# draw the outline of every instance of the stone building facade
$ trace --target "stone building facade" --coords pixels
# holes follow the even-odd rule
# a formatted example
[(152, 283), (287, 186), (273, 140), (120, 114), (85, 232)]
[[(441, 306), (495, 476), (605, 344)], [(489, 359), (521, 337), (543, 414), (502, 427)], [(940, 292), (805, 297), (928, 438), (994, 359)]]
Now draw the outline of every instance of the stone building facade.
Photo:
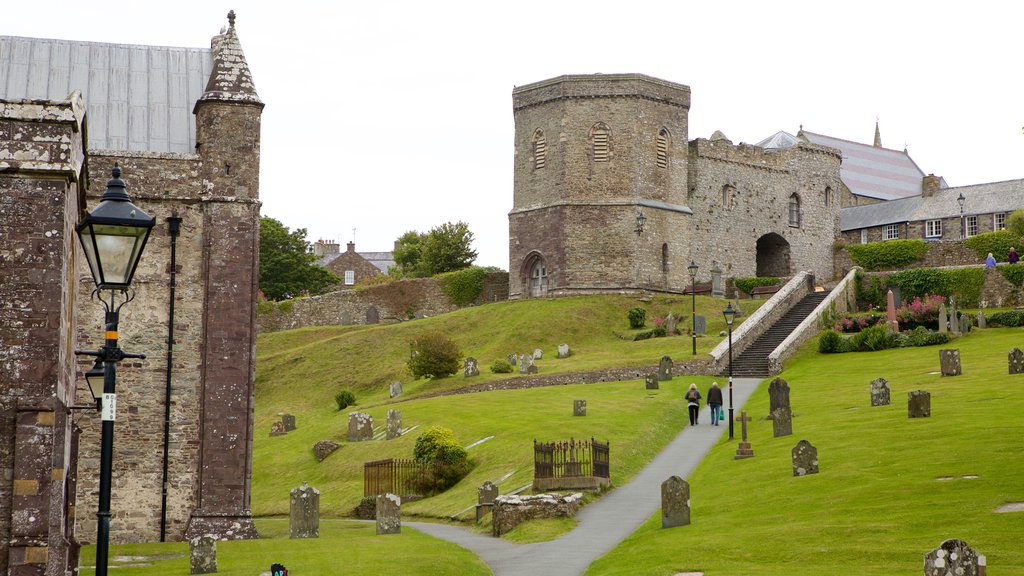
[(812, 270), (827, 278), (832, 272), (831, 246), (837, 233), (840, 153), (834, 149), (806, 143), (776, 153), (745, 145), (734, 145), (719, 134), (711, 140), (688, 141), (689, 87), (638, 74), (564, 76), (516, 88), (512, 93), (515, 125), (514, 200), (509, 216), (510, 240), (510, 293), (513, 298), (576, 293), (648, 290), (680, 292), (691, 282), (686, 266), (692, 261), (699, 265), (698, 280), (708, 280), (715, 265), (728, 277), (763, 275), (788, 276), (798, 270)]
[(341, 288), (350, 288), (367, 279), (385, 272), (372, 262), (363, 254), (356, 252), (354, 242), (347, 242), (346, 252), (339, 252), (339, 247), (337, 243), (320, 240), (312, 245), (314, 254), (319, 257), (317, 263), (337, 275), (341, 280)]

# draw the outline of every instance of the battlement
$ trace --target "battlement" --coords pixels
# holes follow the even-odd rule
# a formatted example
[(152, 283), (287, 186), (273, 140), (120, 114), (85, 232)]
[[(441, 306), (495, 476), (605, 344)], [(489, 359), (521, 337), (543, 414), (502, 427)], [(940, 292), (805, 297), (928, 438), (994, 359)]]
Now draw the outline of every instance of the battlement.
[(702, 158), (739, 164), (762, 169), (786, 171), (794, 159), (810, 154), (820, 154), (834, 157), (837, 160), (841, 160), (841, 152), (836, 149), (808, 143), (803, 143), (784, 150), (767, 150), (758, 146), (744, 143), (734, 144), (727, 139), (718, 139), (712, 140), (700, 138), (692, 140), (689, 144), (691, 154), (694, 159)]
[(593, 98), (637, 98), (650, 100), (688, 109), (690, 105), (690, 90), (688, 86), (667, 81), (640, 74), (594, 74), (592, 75), (565, 75), (515, 88), (513, 92), (513, 110), (516, 111), (533, 106), (561, 100)]

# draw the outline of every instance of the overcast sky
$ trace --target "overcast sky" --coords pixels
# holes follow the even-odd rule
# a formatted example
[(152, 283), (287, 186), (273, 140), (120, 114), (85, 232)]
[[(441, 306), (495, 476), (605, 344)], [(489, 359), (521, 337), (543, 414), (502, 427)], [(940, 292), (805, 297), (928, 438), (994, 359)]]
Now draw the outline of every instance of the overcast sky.
[(877, 117), (884, 147), (908, 151), (920, 168), (956, 186), (1024, 177), (1024, 74), (1020, 70), (1023, 5), (1013, 2), (820, 2), (549, 1), (397, 2), (379, 0), (323, 3), (202, 0), (107, 2), (59, 1), (43, 5), (25, 1), (3, 3), (0, 34), (132, 44), (207, 47), (233, 8), (237, 14), (236, 28), (265, 108), (262, 129), (261, 187), (262, 213), (308, 231), (308, 239), (355, 240), (358, 251), (391, 250), (394, 239), (409, 230), (425, 231), (448, 220), (469, 222), (481, 264), (508, 268), (507, 212), (512, 208), (513, 120), (510, 95), (514, 87), (565, 74), (641, 73), (691, 86), (690, 140), (721, 130), (734, 142), (755, 143), (780, 130), (805, 130), (871, 144)]

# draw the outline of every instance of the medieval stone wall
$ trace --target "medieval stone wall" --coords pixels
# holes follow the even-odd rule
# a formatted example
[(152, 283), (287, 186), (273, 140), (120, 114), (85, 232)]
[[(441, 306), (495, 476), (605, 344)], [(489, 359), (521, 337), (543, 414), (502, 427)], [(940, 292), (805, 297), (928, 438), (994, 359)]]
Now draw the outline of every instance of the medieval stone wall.
[[(962, 241), (956, 240), (951, 241), (929, 242), (927, 254), (919, 261), (910, 263), (903, 268), (922, 268), (977, 265), (983, 264), (983, 258), (979, 258), (975, 250), (966, 247)], [(834, 248), (834, 273), (836, 277), (844, 276), (854, 265), (848, 251), (841, 246)]]

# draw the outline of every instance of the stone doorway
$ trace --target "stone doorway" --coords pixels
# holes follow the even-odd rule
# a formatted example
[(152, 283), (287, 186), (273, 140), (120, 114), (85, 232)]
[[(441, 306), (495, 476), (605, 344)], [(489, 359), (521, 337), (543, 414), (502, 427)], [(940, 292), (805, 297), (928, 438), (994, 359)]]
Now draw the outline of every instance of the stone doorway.
[(756, 246), (756, 276), (761, 277), (785, 277), (790, 275), (790, 245), (783, 237), (775, 233), (768, 233), (757, 239)]
[(534, 252), (527, 256), (524, 262), (524, 270), (526, 278), (524, 283), (527, 287), (527, 296), (533, 298), (546, 296), (548, 289), (548, 274), (545, 261), (540, 254)]

